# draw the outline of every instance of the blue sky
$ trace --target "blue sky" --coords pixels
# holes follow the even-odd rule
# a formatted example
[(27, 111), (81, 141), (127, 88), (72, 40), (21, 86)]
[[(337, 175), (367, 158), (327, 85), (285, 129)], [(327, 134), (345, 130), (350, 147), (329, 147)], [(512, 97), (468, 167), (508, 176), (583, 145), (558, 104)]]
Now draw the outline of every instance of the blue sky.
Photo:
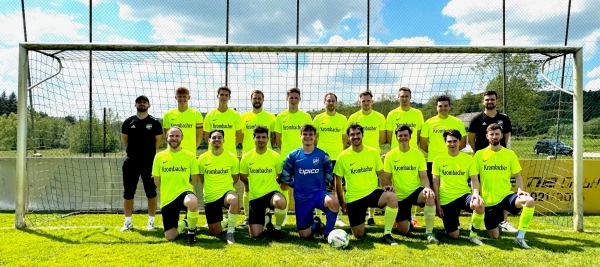
[[(502, 0), (480, 1), (476, 0), (429, 1), (407, 0), (371, 0), (371, 14), (370, 43), (374, 45), (502, 45)], [(196, 44), (225, 43), (225, 0), (212, 1), (104, 0), (93, 0), (94, 13), (93, 36), (95, 42), (140, 43), (192, 43)], [(300, 5), (300, 44), (366, 44), (366, 1), (359, 0), (303, 1)], [(292, 44), (296, 43), (296, 1), (253, 1), (231, 0), (230, 17), (230, 43)], [(523, 1), (507, 0), (507, 45), (563, 45), (568, 0), (537, 0)], [(88, 42), (88, 0), (25, 1), (28, 37), (30, 42)], [(596, 19), (600, 7), (595, 0), (573, 1), (568, 45), (584, 46), (584, 90), (600, 90), (600, 20)], [(4, 91), (11, 92), (16, 91), (17, 70), (17, 43), (24, 41), (20, 1), (13, 0), (0, 2), (0, 71), (0, 85)], [(404, 85), (418, 86), (429, 81), (419, 78), (387, 77), (394, 74), (385, 74), (386, 78), (378, 81), (390, 81), (389, 89)], [(323, 80), (331, 82), (343, 80), (357, 71), (342, 69)], [(278, 83), (288, 83), (294, 79), (286, 78)], [(305, 76), (315, 72), (306, 71)], [(334, 91), (343, 89), (333, 87)]]

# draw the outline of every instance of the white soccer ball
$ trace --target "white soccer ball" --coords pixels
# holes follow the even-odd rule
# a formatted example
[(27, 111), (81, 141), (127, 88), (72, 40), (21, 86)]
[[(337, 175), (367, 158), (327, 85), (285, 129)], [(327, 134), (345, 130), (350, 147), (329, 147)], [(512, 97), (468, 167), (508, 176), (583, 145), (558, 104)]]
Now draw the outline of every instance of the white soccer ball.
[(335, 229), (329, 233), (328, 238), (328, 242), (332, 248), (342, 249), (345, 248), (349, 243), (349, 237), (347, 233), (347, 232), (341, 229)]

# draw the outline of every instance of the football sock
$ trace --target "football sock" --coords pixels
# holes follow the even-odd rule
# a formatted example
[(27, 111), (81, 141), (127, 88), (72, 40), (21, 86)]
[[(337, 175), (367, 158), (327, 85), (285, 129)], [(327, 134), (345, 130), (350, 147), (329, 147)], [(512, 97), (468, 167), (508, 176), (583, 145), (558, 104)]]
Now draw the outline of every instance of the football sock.
[(265, 221), (264, 225), (263, 230), (266, 230), (267, 229), (267, 225), (270, 221), (270, 217), (267, 215), (265, 215)]
[(520, 222), (518, 228), (517, 238), (524, 238), (525, 234), (527, 231), (532, 220), (534, 213), (535, 207), (523, 207), (523, 209), (520, 218)]
[(178, 234), (181, 234), (184, 230), (185, 232), (185, 228), (187, 228), (187, 219), (185, 219), (183, 220), (178, 222), (177, 230)]
[(281, 227), (286, 216), (286, 210), (282, 209), (278, 209), (276, 208), (274, 212), (276, 225), (275, 223), (273, 227), (277, 230), (281, 230)]
[(132, 221), (132, 217), (131, 216), (127, 217), (126, 215), (125, 220), (125, 222), (127, 222), (131, 223)]
[(228, 218), (225, 219), (220, 222), (221, 228), (224, 229), (222, 230), (227, 229), (228, 225)]
[(191, 229), (197, 228), (196, 227), (198, 219), (199, 213), (198, 211), (193, 212), (188, 210), (187, 213), (188, 228)]
[(331, 232), (334, 228), (335, 224), (338, 214), (337, 212), (334, 212), (328, 209), (326, 211), (326, 219), (325, 232), (324, 230), (325, 235), (326, 235)]
[(425, 227), (425, 232), (428, 233), (432, 233), (433, 230), (436, 213), (436, 207), (434, 206), (426, 206), (424, 207)]
[(243, 197), (243, 205), (244, 213), (247, 217), (249, 213), (249, 194), (248, 192), (244, 192)]
[(152, 222), (153, 223), (155, 219), (155, 216), (148, 216), (148, 222)]
[(391, 234), (392, 229), (398, 212), (398, 208), (391, 208), (386, 206), (384, 218), (385, 223), (384, 226), (384, 235), (389, 234)]
[(369, 208), (368, 211), (368, 218), (374, 218), (375, 208)]
[(474, 212), (473, 211), (472, 218), (472, 228), (470, 232), (470, 237), (476, 236), (479, 229), (484, 229), (484, 220), (485, 214), (481, 214)]
[(227, 232), (229, 233), (233, 233), (235, 230), (236, 225), (238, 216), (238, 214), (233, 214), (229, 213), (228, 215), (227, 222)]

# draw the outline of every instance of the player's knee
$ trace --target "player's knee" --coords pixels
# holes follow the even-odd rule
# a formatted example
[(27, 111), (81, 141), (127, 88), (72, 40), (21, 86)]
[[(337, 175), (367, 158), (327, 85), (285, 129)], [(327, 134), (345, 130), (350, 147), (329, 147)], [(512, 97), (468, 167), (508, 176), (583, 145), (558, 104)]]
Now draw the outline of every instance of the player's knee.
[(499, 232), (497, 228), (493, 230), (489, 230), (487, 231), (488, 233), (489, 238), (494, 239), (498, 239), (499, 235)]
[(525, 202), (525, 206), (528, 207), (534, 207), (535, 205), (535, 201), (532, 197), (528, 197)]
[(435, 206), (435, 199), (433, 198), (427, 198), (425, 202), (425, 205), (428, 206)]
[(209, 234), (212, 236), (216, 236), (220, 234), (221, 234), (222, 230), (220, 223), (217, 225), (209, 227)]
[(485, 212), (485, 206), (483, 205), (476, 204), (476, 206), (475, 204), (473, 208), (472, 206), (472, 209), (475, 213), (480, 214), (484, 214)]
[(303, 238), (309, 238), (311, 236), (311, 232), (309, 229), (308, 231), (304, 230), (305, 231), (300, 231), (298, 232), (300, 237)]
[(338, 211), (340, 206), (338, 201), (337, 198), (328, 196), (326, 199), (326, 203), (328, 208), (333, 211)]
[(151, 198), (155, 198), (157, 197), (157, 193), (156, 190), (151, 190), (153, 191), (146, 191), (146, 197), (150, 199)]
[(448, 237), (452, 238), (453, 239), (458, 239), (459, 237), (459, 232), (460, 234), (459, 230), (458, 230), (451, 232), (447, 233)]
[(406, 222), (397, 222), (397, 227), (396, 227), (399, 234), (405, 236), (408, 234), (410, 229)]
[(124, 191), (124, 192), (123, 196), (124, 200), (133, 200), (135, 196), (135, 191)]
[(174, 241), (177, 237), (179, 235), (171, 233), (171, 231), (167, 231), (169, 232), (165, 232), (165, 237), (167, 241)]

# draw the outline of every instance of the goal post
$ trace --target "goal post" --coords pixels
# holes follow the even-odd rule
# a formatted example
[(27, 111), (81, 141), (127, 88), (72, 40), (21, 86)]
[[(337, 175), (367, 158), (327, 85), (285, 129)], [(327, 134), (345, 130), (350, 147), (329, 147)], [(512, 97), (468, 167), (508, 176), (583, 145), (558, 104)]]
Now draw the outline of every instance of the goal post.
[[(227, 83), (237, 85), (248, 84), (243, 88), (263, 89), (273, 95), (270, 105), (272, 114), (285, 109), (285, 102), (276, 99), (276, 95), (295, 85), (294, 80), (302, 79), (298, 85), (303, 92), (303, 102), (308, 101), (307, 107), (315, 112), (321, 109), (323, 95), (335, 86), (341, 102), (347, 105), (356, 100), (357, 90), (368, 88), (377, 95), (375, 101), (394, 99), (398, 88), (408, 84), (419, 88), (413, 95), (422, 95), (415, 101), (425, 109), (428, 99), (441, 94), (449, 94), (456, 98), (483, 93), (491, 79), (479, 79), (474, 69), (484, 65), (487, 55), (532, 55), (531, 61), (538, 65), (549, 60), (562, 60), (563, 56), (569, 56), (569, 89), (560, 89), (572, 96), (572, 114), (573, 133), (568, 137), (573, 146), (572, 169), (565, 170), (572, 174), (572, 200), (573, 230), (583, 231), (583, 111), (582, 48), (569, 46), (340, 46), (314, 45), (205, 45), (66, 43), (21, 43), (19, 51), (19, 71), (16, 175), (15, 228), (27, 228), (26, 215), (39, 209), (31, 202), (32, 186), (38, 183), (37, 175), (28, 174), (28, 138), (42, 138), (28, 134), (28, 112), (43, 112), (46, 116), (66, 118), (76, 116), (90, 124), (99, 119), (93, 109), (75, 114), (70, 113), (76, 106), (88, 100), (70, 99), (93, 81), (101, 83), (93, 94), (101, 98), (105, 106), (96, 108), (115, 108), (113, 123), (124, 120), (132, 105), (130, 97), (156, 87), (163, 89), (151, 97), (152, 107), (151, 114), (162, 118), (161, 112), (175, 103), (167, 103), (174, 84), (193, 83), (204, 113), (217, 106), (207, 106), (209, 95), (214, 98), (213, 90)], [(77, 157), (59, 171), (46, 170), (42, 172), (58, 172), (48, 176), (43, 183), (52, 183), (49, 187), (38, 185), (40, 201), (52, 201), (59, 204), (46, 205), (40, 210), (99, 210), (117, 212), (118, 208), (112, 206), (119, 196), (110, 189), (114, 182), (96, 179), (93, 185), (84, 184), (84, 176), (89, 175), (95, 179), (103, 175), (117, 178), (118, 160), (109, 159), (91, 164), (78, 162), (92, 152), (91, 144), (85, 156), (74, 154), (71, 143), (56, 146), (71, 150), (64, 157)], [(246, 95), (234, 102), (240, 114), (247, 111), (249, 101)], [(34, 97), (33, 103), (27, 103), (28, 94), (37, 94), (37, 90), (58, 90), (46, 95)], [(531, 154), (532, 149), (527, 142), (521, 149)], [(115, 149), (114, 158), (124, 155), (123, 150)], [(64, 181), (60, 177), (75, 175), (75, 179)], [(64, 200), (78, 202), (65, 208)], [(93, 77), (88, 77), (88, 67), (94, 68)], [(109, 202), (109, 204), (89, 204), (97, 200)], [(33, 72), (35, 77), (28, 86), (28, 78)], [(521, 131), (531, 130), (533, 126), (522, 127)], [(91, 132), (80, 138), (93, 138)], [(547, 90), (542, 84), (538, 90)], [(538, 172), (552, 171), (546, 168)], [(310, 80), (311, 75), (319, 79)], [(119, 81), (125, 75), (127, 80)], [(552, 112), (565, 112), (558, 109)]]

